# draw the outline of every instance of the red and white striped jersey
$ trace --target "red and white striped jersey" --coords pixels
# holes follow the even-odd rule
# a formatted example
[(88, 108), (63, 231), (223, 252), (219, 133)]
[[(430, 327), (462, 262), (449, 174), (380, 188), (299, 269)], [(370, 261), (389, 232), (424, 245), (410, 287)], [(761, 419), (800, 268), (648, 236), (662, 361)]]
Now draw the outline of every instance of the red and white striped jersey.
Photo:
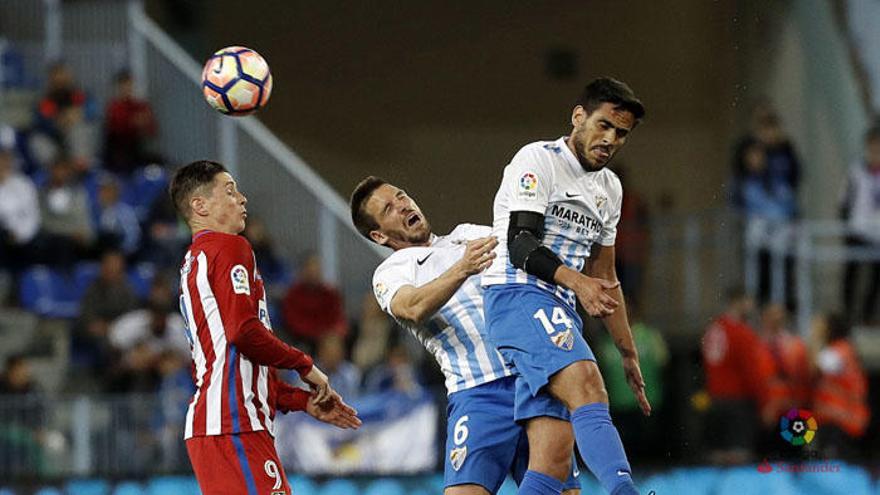
[(193, 358), (193, 374), (196, 390), (186, 415), (185, 438), (265, 430), (274, 435), (273, 420), (276, 408), (283, 410), (302, 409), (302, 395), (297, 406), (291, 406), (291, 395), (295, 389), (276, 378), (275, 367), (294, 369), (304, 375), (310, 371), (312, 364), (310, 357), (281, 341), (272, 333), (264, 285), (257, 268), (252, 248), (244, 237), (212, 231), (200, 231), (195, 235), (181, 267), (180, 310), (185, 320)]

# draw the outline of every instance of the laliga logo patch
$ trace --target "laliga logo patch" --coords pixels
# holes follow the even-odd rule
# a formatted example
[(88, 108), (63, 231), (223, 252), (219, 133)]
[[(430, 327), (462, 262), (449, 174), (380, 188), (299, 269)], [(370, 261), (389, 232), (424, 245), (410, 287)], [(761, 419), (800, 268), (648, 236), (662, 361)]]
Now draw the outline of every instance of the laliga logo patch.
[(230, 274), (233, 288), (233, 291), (237, 294), (245, 294), (250, 295), (251, 293), (249, 285), (249, 279), (247, 269), (242, 265), (235, 265), (231, 270)]
[(522, 175), (519, 181), (519, 185), (518, 196), (523, 199), (535, 199), (537, 196), (536, 190), (538, 185), (538, 179), (536, 175), (530, 172), (527, 172)]
[(570, 351), (573, 347), (573, 335), (570, 330), (566, 330), (555, 335), (551, 336), (551, 339), (556, 346), (566, 351)]
[(459, 448), (455, 448), (450, 451), (450, 461), (451, 465), (455, 471), (458, 471), (463, 464), (467, 455), (467, 446), (463, 446)]

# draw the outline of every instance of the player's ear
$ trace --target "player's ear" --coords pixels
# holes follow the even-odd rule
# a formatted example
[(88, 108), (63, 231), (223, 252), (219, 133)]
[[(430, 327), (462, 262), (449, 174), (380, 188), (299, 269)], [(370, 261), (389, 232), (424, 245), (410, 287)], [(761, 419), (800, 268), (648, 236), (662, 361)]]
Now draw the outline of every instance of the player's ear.
[(194, 216), (208, 216), (208, 209), (207, 200), (205, 197), (198, 195), (193, 195), (190, 200), (190, 207), (192, 211)]
[(581, 126), (588, 116), (586, 111), (582, 105), (578, 105), (573, 108), (571, 119), (571, 123), (573, 127), (577, 127)]
[(383, 233), (377, 230), (372, 230), (369, 234), (370, 238), (376, 243), (380, 245), (385, 245), (388, 241), (388, 237)]

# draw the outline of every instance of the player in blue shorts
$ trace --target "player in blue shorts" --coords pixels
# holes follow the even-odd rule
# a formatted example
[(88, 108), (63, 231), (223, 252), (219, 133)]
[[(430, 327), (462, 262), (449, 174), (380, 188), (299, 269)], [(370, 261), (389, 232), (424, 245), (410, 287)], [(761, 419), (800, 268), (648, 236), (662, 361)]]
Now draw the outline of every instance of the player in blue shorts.
[(482, 276), (489, 339), (516, 370), (516, 419), (530, 418), (525, 423), (530, 446), (529, 468), (520, 487), (519, 494), (560, 494), (567, 472), (559, 468), (572, 444), (572, 429), (583, 460), (611, 495), (638, 494), (622, 444), (609, 415), (607, 393), (593, 354), (582, 337), (582, 323), (575, 310), (577, 299), (591, 316), (602, 318), (622, 356), (628, 381), (645, 415), (650, 414), (637, 354), (626, 315), (624, 299), (614, 268), (616, 227), (621, 213), (622, 188), (618, 177), (606, 166), (644, 115), (644, 107), (625, 83), (603, 77), (587, 85), (571, 113), (572, 132), (554, 141), (540, 141), (523, 146), (506, 168), (494, 202), (493, 234), (502, 241), (496, 249), (497, 259)]
[[(486, 342), (483, 309), (483, 291), (479, 276), (492, 262), (497, 241), (488, 226), (461, 224), (444, 236), (433, 235), (429, 222), (417, 205), (404, 191), (376, 177), (366, 177), (353, 191), (350, 204), (353, 222), (361, 234), (373, 242), (390, 248), (394, 252), (374, 271), (373, 290), (379, 305), (406, 328), (433, 354), (445, 375), (448, 394), (448, 422), (445, 462), (445, 495), (483, 495), (496, 492), (509, 472), (519, 485), (528, 466), (528, 442), (523, 429), (515, 420), (515, 379), (496, 349)], [(579, 494), (579, 484), (570, 467), (566, 468), (566, 493)], [(573, 449), (570, 445), (564, 464), (569, 466)]]

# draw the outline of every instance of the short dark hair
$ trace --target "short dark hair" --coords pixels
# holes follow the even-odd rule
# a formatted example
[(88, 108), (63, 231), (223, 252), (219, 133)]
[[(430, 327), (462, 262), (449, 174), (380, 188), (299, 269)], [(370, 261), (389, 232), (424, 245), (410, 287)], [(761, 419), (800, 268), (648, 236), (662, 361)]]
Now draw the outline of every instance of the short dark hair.
[(352, 221), (358, 232), (366, 238), (372, 241), (369, 233), (373, 230), (378, 229), (378, 224), (375, 219), (366, 213), (365, 206), (374, 191), (383, 185), (388, 184), (387, 180), (374, 176), (368, 176), (358, 183), (351, 194), (350, 203)]
[(589, 115), (603, 103), (612, 103), (616, 108), (631, 112), (638, 122), (645, 116), (645, 109), (643, 104), (635, 95), (632, 89), (624, 82), (608, 77), (600, 77), (587, 84), (576, 103), (584, 108)]
[(743, 299), (749, 296), (748, 292), (746, 290), (744, 286), (738, 285), (734, 285), (727, 288), (724, 292), (724, 297), (726, 302), (730, 304), (741, 301)]
[(222, 164), (208, 160), (199, 160), (188, 164), (178, 169), (174, 174), (169, 186), (169, 194), (177, 212), (186, 219), (189, 220), (191, 214), (189, 203), (193, 193), (198, 189), (211, 183), (217, 174), (228, 171)]

